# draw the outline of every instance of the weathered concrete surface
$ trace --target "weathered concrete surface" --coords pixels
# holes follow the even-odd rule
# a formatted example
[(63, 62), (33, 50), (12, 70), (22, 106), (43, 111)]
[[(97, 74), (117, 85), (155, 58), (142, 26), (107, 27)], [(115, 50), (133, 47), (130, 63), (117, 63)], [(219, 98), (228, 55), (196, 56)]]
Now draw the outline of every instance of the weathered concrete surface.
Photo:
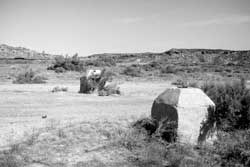
[[(185, 142), (197, 143), (198, 142), (204, 142), (202, 141), (198, 141), (201, 131), (202, 126), (202, 122), (206, 122), (209, 107), (215, 108), (215, 104), (214, 103), (201, 89), (193, 88), (190, 88), (186, 89), (181, 89), (181, 91), (177, 107), (178, 115), (179, 115), (178, 130), (178, 134), (182, 136), (181, 139)], [(204, 134), (205, 136), (208, 134)], [(205, 139), (200, 139), (203, 140)]]
[(181, 89), (177, 88), (173, 89), (168, 89), (158, 96), (155, 100), (153, 104), (151, 112), (151, 116), (159, 122), (168, 122), (165, 120), (172, 121), (177, 121), (177, 129), (178, 139), (182, 142), (186, 142), (194, 144), (203, 142), (207, 139), (209, 128), (213, 126), (207, 126), (204, 128), (203, 122), (206, 122), (209, 108), (210, 109), (214, 110), (215, 106), (213, 102), (201, 89), (195, 88), (183, 88)]

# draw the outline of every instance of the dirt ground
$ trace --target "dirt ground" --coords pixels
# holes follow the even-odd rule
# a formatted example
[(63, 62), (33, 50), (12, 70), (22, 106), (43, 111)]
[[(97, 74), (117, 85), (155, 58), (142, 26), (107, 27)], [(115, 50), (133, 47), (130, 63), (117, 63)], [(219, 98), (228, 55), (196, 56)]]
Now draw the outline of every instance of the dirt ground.
[[(58, 78), (50, 80), (45, 84), (13, 84), (10, 82), (1, 82), (0, 87), (0, 132), (1, 130), (0, 139), (0, 146), (4, 146), (11, 142), (15, 142), (20, 138), (28, 131), (31, 131), (32, 129), (46, 126), (52, 122), (60, 122), (60, 124), (72, 124), (76, 122), (105, 120), (112, 121), (116, 121), (122, 118), (129, 120), (131, 119), (150, 115), (150, 111), (152, 103), (155, 97), (166, 88), (170, 86), (170, 83), (166, 82), (142, 82), (138, 81), (134, 82), (130, 81), (120, 83), (120, 88), (122, 92), (122, 96), (114, 96), (102, 97), (95, 94), (87, 95), (78, 93), (79, 89), (79, 80), (76, 79), (66, 80)], [(69, 90), (66, 92), (60, 92), (52, 93), (51, 90), (56, 86), (66, 86)], [(47, 115), (46, 119), (41, 118), (43, 115)]]
[[(56, 75), (49, 73), (45, 75), (49, 78), (46, 84), (13, 84), (11, 79), (2, 75), (0, 82), (0, 150), (5, 150), (10, 148), (15, 150), (15, 155), (21, 158), (20, 162), (25, 162), (25, 166), (20, 164), (17, 166), (33, 167), (58, 166), (62, 167), (103, 166), (134, 166), (126, 161), (126, 150), (120, 150), (120, 147), (108, 146), (117, 140), (122, 139), (126, 136), (127, 130), (121, 129), (128, 129), (131, 123), (141, 117), (149, 116), (153, 101), (162, 91), (171, 86), (170, 82), (140, 81), (118, 81), (122, 95), (118, 96), (98, 96), (95, 94), (79, 94), (79, 76), (82, 74), (69, 73)], [(51, 92), (55, 86), (61, 86), (69, 88), (67, 92)], [(42, 118), (45, 114), (48, 118)]]

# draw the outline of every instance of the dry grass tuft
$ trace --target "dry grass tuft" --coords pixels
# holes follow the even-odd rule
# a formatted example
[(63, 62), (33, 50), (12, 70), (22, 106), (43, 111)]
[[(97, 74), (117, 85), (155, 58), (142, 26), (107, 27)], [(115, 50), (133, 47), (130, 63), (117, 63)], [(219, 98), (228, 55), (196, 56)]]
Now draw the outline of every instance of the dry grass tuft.
[(57, 86), (53, 88), (51, 92), (53, 93), (58, 92), (67, 92), (68, 90), (68, 88), (66, 87), (61, 87)]

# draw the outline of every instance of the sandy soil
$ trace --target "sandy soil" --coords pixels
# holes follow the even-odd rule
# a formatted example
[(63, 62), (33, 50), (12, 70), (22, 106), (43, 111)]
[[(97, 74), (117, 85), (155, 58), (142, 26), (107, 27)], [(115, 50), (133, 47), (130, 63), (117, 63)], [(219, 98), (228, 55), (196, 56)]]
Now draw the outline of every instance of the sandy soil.
[[(0, 85), (0, 146), (4, 146), (12, 142), (15, 142), (23, 136), (27, 131), (46, 126), (52, 122), (60, 122), (60, 124), (72, 123), (86, 121), (96, 121), (101, 120), (116, 121), (120, 119), (130, 120), (131, 119), (150, 115), (150, 111), (152, 103), (155, 97), (165, 89), (170, 86), (170, 82), (125, 82), (121, 83), (120, 87), (123, 94), (119, 96), (100, 97), (94, 94), (90, 95), (78, 94), (79, 86), (79, 80), (66, 80), (55, 79), (46, 84), (27, 84), (21, 85), (8, 82), (2, 82)], [(62, 92), (52, 93), (51, 90), (56, 86), (64, 86), (68, 87), (68, 92)], [(47, 119), (42, 119), (42, 115), (47, 115)], [(58, 83), (65, 83), (63, 84), (56, 84)]]

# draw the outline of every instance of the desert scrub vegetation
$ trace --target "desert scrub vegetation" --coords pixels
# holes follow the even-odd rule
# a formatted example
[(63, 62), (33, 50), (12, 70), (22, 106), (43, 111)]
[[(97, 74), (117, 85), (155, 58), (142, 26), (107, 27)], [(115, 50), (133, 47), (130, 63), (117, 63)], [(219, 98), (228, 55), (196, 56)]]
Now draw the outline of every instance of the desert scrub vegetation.
[(57, 86), (53, 88), (51, 92), (53, 93), (58, 92), (67, 92), (68, 90), (68, 88), (66, 87), (61, 87)]
[(177, 72), (177, 70), (174, 66), (168, 65), (161, 68), (161, 73), (172, 73), (173, 74)]
[(106, 86), (102, 89), (100, 90), (98, 90), (98, 95), (101, 96), (117, 95), (121, 95), (121, 93), (120, 88), (115, 84), (110, 85)]
[(109, 67), (116, 66), (116, 62), (115, 58), (111, 57), (102, 56), (104, 57), (99, 57), (95, 59), (93, 59), (85, 60), (84, 63), (86, 66), (90, 66), (101, 67)]
[(157, 69), (161, 69), (162, 68), (162, 64), (160, 62), (156, 61), (151, 61), (153, 62), (150, 62), (146, 64), (142, 65), (142, 68), (146, 71), (152, 71)]
[(178, 79), (177, 79), (170, 84), (175, 85), (179, 88), (187, 88), (189, 86), (187, 80), (188, 79), (180, 78)]
[[(143, 167), (164, 167), (168, 166), (173, 167), (219, 167), (227, 166), (232, 167), (237, 166), (242, 167), (249, 166), (250, 130), (238, 131), (233, 133), (229, 133), (220, 131), (214, 145), (207, 145), (197, 146), (176, 142), (169, 143), (157, 135), (157, 131), (151, 134), (146, 128), (147, 123), (154, 124), (150, 118), (145, 119), (140, 119), (136, 127), (134, 122), (132, 123), (123, 124), (119, 121), (115, 122), (104, 121), (90, 122), (84, 122), (63, 127), (56, 125), (56, 122), (52, 122), (48, 130), (40, 131), (37, 133), (33, 132), (29, 138), (22, 143), (11, 145), (10, 149), (5, 151), (0, 151), (0, 166), (22, 167), (30, 165), (61, 166), (73, 166), (76, 164), (80, 166), (120, 166)], [(103, 161), (103, 157), (96, 157), (89, 161), (82, 161), (90, 158), (94, 153), (103, 154), (107, 157), (113, 157), (111, 162)], [(144, 125), (140, 129), (139, 125)], [(72, 161), (67, 160), (72, 157)], [(123, 161), (119, 160), (121, 156)]]
[(82, 61), (80, 61), (80, 60), (77, 53), (71, 57), (57, 56), (56, 56), (54, 61), (52, 65), (47, 68), (47, 70), (52, 70), (56, 72), (57, 73), (61, 73), (67, 71), (77, 71), (81, 72), (86, 70), (86, 69)]
[(140, 77), (142, 74), (141, 68), (135, 65), (133, 65), (129, 66), (125, 67), (125, 68), (121, 73), (121, 74), (133, 77)]
[[(168, 166), (181, 167), (185, 166), (187, 167), (191, 166), (204, 167), (236, 167), (245, 167), (250, 166), (250, 129), (240, 130), (235, 130), (230, 132), (226, 132), (221, 130), (218, 131), (217, 138), (212, 145), (208, 144), (200, 145), (190, 145), (187, 143), (172, 142), (168, 142), (159, 136), (156, 131), (151, 134), (144, 122), (141, 130), (138, 126), (135, 128), (130, 128), (129, 130), (119, 134), (118, 140), (116, 140), (119, 147), (122, 147), (130, 151), (130, 153), (127, 158), (136, 166), (152, 166), (161, 167)], [(147, 118), (148, 123), (151, 124), (153, 121)]]
[(14, 146), (13, 144), (9, 150), (7, 150), (0, 152), (0, 166), (3, 167), (21, 167), (25, 165), (24, 159), (20, 158), (18, 155), (20, 151), (19, 145), (18, 144), (14, 144)]
[[(193, 146), (188, 144), (176, 142), (170, 143), (164, 140), (155, 133), (150, 134), (150, 130), (146, 129), (145, 122), (148, 122), (149, 124), (154, 123), (148, 117), (144, 119), (140, 120), (133, 124), (128, 130), (124, 131), (119, 131), (119, 133), (114, 133), (114, 134), (110, 141), (112, 142), (114, 147), (122, 148), (127, 149), (128, 153), (126, 157), (128, 162), (132, 164), (131, 166), (142, 167), (163, 167), (167, 166), (174, 167), (187, 167), (192, 166), (203, 167), (210, 167), (212, 163), (215, 164), (219, 164), (219, 162), (210, 155), (213, 152), (208, 152), (207, 149), (202, 151), (207, 151), (206, 154), (197, 149)], [(142, 129), (138, 127), (138, 123), (142, 125)]]
[(214, 112), (209, 119), (213, 122), (216, 122), (218, 128), (224, 131), (231, 131), (250, 128), (250, 89), (246, 88), (245, 80), (241, 78), (241, 81), (234, 81), (230, 83), (206, 83), (200, 87), (204, 90), (204, 91), (211, 99), (215, 104), (216, 106), (215, 114)]
[(232, 132), (228, 133), (223, 131), (219, 132), (218, 137), (214, 144), (214, 150), (209, 150), (211, 151), (220, 158), (220, 165), (222, 166), (235, 167), (233, 166), (242, 167), (246, 167), (250, 166), (250, 129), (246, 129), (248, 130), (239, 130)]
[[(163, 139), (161, 135), (157, 134), (160, 130), (155, 130), (155, 126), (153, 120), (147, 119), (143, 121), (139, 120), (139, 124), (146, 132), (144, 138), (132, 137), (123, 137), (122, 140), (126, 143), (130, 143), (128, 139), (132, 138), (134, 145), (129, 145), (128, 149), (131, 150), (131, 155), (134, 162), (139, 166), (176, 166), (180, 167), (184, 166), (217, 167), (223, 166), (232, 167), (236, 166), (241, 167), (250, 166), (250, 94), (250, 90), (246, 88), (244, 80), (239, 81), (234, 81), (231, 83), (206, 83), (201, 87), (216, 104), (216, 109), (214, 112), (210, 112), (207, 119), (217, 126), (217, 137), (212, 145), (200, 145), (196, 146), (175, 142), (170, 143)], [(140, 131), (135, 131), (132, 133), (142, 133), (141, 129)], [(153, 128), (153, 134), (151, 131)]]
[(47, 78), (43, 76), (40, 75), (32, 69), (27, 69), (21, 72), (16, 76), (15, 77), (13, 81), (14, 84), (37, 84), (46, 83)]

